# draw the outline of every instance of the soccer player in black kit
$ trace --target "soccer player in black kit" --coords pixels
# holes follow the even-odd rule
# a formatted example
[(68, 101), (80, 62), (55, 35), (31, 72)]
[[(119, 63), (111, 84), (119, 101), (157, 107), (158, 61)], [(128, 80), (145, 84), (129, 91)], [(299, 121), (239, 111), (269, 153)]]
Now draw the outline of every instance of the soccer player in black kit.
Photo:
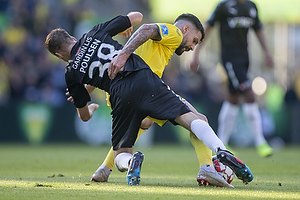
[[(245, 118), (254, 133), (255, 143), (258, 153), (262, 157), (266, 157), (272, 155), (272, 149), (268, 144), (263, 135), (261, 119), (259, 108), (255, 101), (255, 96), (251, 86), (251, 81), (247, 76), (249, 65), (248, 42), (248, 33), (249, 29), (253, 29), (260, 42), (265, 54), (265, 58), (267, 66), (273, 66), (273, 59), (269, 52), (263, 31), (263, 26), (258, 16), (258, 11), (256, 6), (251, 0), (225, 0), (220, 2), (206, 23), (205, 32), (206, 36), (208, 36), (212, 27), (213, 27), (217, 21), (220, 25), (221, 55), (222, 63), (228, 77), (229, 89), (229, 93), (226, 101), (224, 101), (219, 114), (218, 135), (225, 145), (227, 145), (236, 119), (239, 111), (239, 103), (243, 102), (242, 107)], [(202, 45), (198, 45), (195, 50), (193, 59), (191, 63), (191, 70), (196, 71), (199, 64), (199, 52)]]
[[(63, 29), (55, 29), (50, 32), (47, 37), (45, 43), (49, 51), (54, 55), (67, 62), (68, 62), (65, 72), (65, 79), (69, 92), (72, 97), (79, 116), (84, 121), (88, 121), (92, 116), (94, 111), (98, 108), (97, 104), (87, 104), (91, 100), (84, 84), (88, 84), (99, 88), (109, 93), (112, 110), (112, 144), (114, 152), (115, 164), (119, 171), (127, 171), (127, 181), (129, 185), (138, 185), (140, 182), (140, 171), (144, 156), (140, 151), (132, 155), (133, 151), (133, 146), (136, 140), (137, 134), (142, 121), (145, 117), (149, 116), (156, 119), (163, 119), (168, 120), (175, 125), (178, 124), (191, 131), (208, 147), (216, 153), (221, 162), (231, 167), (239, 178), (245, 182), (252, 182), (253, 176), (249, 168), (229, 152), (221, 141), (215, 134), (211, 127), (204, 121), (199, 119), (161, 79), (157, 75), (153, 73), (149, 67), (138, 55), (130, 54), (123, 70), (114, 75), (116, 69), (112, 64), (114, 59), (117, 59), (117, 55), (126, 53), (126, 44), (123, 50), (123, 46), (111, 38), (114, 36), (125, 32), (133, 26), (139, 23), (142, 18), (142, 14), (138, 12), (132, 12), (125, 16), (118, 16), (106, 22), (96, 25), (89, 31), (78, 41)], [(190, 27), (189, 33), (194, 39), (182, 46), (178, 47), (177, 53), (180, 54), (189, 50), (203, 39), (201, 31), (196, 27)], [(111, 79), (109, 73), (117, 77)]]

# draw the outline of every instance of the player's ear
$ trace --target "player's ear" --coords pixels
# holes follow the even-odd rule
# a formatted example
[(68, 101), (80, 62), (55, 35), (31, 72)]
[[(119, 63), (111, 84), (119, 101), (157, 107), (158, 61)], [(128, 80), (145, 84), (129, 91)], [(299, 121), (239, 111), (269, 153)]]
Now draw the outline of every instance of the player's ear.
[(71, 36), (72, 39), (76, 42), (77, 42), (77, 39), (75, 37)]
[(63, 56), (59, 53), (55, 52), (57, 53), (54, 53), (54, 55), (61, 59), (62, 59)]
[(183, 33), (184, 34), (188, 32), (189, 28), (189, 25), (185, 25), (183, 28), (182, 34)]

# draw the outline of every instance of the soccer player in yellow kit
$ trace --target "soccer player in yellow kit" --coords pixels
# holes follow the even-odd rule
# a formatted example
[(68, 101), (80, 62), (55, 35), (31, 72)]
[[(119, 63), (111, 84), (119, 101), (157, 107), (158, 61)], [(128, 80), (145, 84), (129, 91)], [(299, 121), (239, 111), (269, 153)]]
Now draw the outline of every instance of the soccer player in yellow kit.
[[(174, 53), (181, 54), (176, 52), (177, 49), (183, 48), (187, 40), (194, 39), (185, 34), (176, 26), (176, 22), (174, 25), (166, 23), (157, 23), (153, 24), (147, 24), (140, 27), (138, 31), (140, 31), (147, 35), (145, 41), (136, 49), (135, 53), (141, 57), (150, 67), (152, 71), (161, 77), (166, 66)], [(230, 185), (217, 173), (212, 164), (212, 151), (207, 147), (190, 131), (190, 140), (195, 149), (200, 167), (200, 169), (197, 178), (199, 185), (205, 185), (212, 184), (210, 185), (230, 187)], [(110, 174), (114, 165), (113, 149), (111, 148), (104, 161), (101, 165), (95, 172), (90, 180), (97, 182), (107, 182)], [(161, 126), (167, 121), (161, 120), (151, 119), (148, 117), (143, 120), (137, 138), (151, 126), (155, 122)], [(207, 121), (206, 117), (198, 112), (190, 103), (185, 100), (186, 103), (191, 110), (202, 120)], [(189, 28), (187, 23), (185, 27), (183, 24), (183, 28)], [(192, 50), (194, 49), (186, 49), (184, 51)], [(190, 17), (194, 15), (186, 14)]]

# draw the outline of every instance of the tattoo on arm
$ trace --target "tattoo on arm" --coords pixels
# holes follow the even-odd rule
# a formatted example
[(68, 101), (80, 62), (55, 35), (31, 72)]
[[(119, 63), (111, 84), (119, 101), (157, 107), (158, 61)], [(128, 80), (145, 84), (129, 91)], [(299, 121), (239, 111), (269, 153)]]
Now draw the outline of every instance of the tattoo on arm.
[(126, 54), (128, 55), (132, 54), (135, 50), (149, 39), (158, 40), (160, 39), (160, 34), (159, 34), (157, 26), (154, 24), (144, 24), (136, 31), (126, 43), (124, 46), (122, 51)]

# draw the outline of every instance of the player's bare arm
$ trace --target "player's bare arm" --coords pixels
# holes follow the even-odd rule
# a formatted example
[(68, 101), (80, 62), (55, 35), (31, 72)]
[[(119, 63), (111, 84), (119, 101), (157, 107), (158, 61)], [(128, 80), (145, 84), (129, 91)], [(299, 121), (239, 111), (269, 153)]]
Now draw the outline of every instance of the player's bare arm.
[(161, 38), (160, 34), (159, 34), (157, 25), (153, 24), (143, 24), (132, 36), (127, 42), (124, 46), (120, 54), (123, 53), (129, 56), (140, 46), (148, 40), (150, 39), (155, 40), (160, 40)]
[[(85, 87), (89, 94), (91, 94), (93, 92), (96, 87), (94, 86), (90, 86), (92, 85), (85, 84)], [(68, 89), (67, 87), (65, 95), (68, 97), (67, 100), (73, 103), (74, 103), (73, 97), (71, 96), (68, 90)]]
[[(199, 70), (199, 66), (200, 64), (199, 59), (199, 55), (200, 51), (203, 47), (204, 43), (202, 42), (197, 44), (193, 54), (192, 62), (191, 60), (190, 67), (191, 71), (196, 72)], [(207, 23), (206, 23), (204, 28), (205, 32), (205, 36), (207, 39), (210, 33), (210, 31), (212, 27)]]
[(264, 29), (260, 29), (255, 32), (258, 39), (259, 40), (263, 50), (264, 50), (265, 54), (265, 58), (266, 64), (268, 67), (273, 67), (274, 63), (273, 58), (270, 53), (268, 47), (263, 30)]
[(87, 105), (81, 108), (77, 108), (77, 112), (80, 119), (85, 122), (92, 118), (94, 111), (96, 111), (99, 107), (99, 105), (94, 103), (90, 104), (91, 105), (85, 104)]
[(126, 38), (130, 37), (133, 30), (133, 26), (140, 23), (142, 21), (143, 17), (143, 15), (139, 12), (131, 12), (126, 15), (129, 17), (129, 18), (132, 25), (132, 26), (124, 31), (118, 34), (118, 35), (122, 36)]
[(154, 40), (158, 40), (162, 39), (158, 31), (158, 27), (154, 24), (144, 24), (137, 30), (127, 42), (124, 46), (122, 50), (119, 54), (119, 55), (114, 58), (111, 62), (110, 66), (108, 69), (109, 76), (111, 79), (115, 78), (116, 74), (121, 71), (122, 71), (129, 56), (140, 46), (148, 40), (150, 39)]
[(139, 12), (131, 12), (127, 14), (128, 17), (132, 26), (127, 29), (124, 31), (118, 34), (118, 35), (122, 36), (126, 38), (130, 37), (133, 30), (133, 26), (138, 24), (142, 21), (143, 17), (143, 15)]

